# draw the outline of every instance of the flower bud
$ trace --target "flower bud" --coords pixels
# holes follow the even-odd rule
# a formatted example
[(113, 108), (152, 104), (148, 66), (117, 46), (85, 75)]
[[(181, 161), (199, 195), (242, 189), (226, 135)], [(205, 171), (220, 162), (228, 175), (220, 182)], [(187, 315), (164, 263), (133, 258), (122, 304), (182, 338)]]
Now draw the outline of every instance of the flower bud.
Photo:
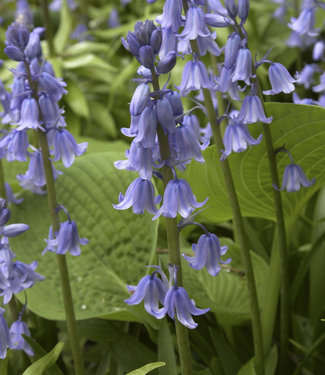
[(146, 106), (149, 97), (150, 91), (149, 85), (145, 83), (141, 83), (136, 89), (131, 100), (130, 107), (130, 113), (132, 116), (136, 116), (140, 114), (144, 109)]
[(157, 72), (161, 74), (165, 74), (171, 71), (174, 67), (176, 63), (176, 52), (172, 51), (171, 51), (161, 60), (159, 62), (157, 66)]
[(175, 130), (175, 122), (172, 108), (170, 104), (168, 99), (164, 97), (164, 98), (157, 100), (157, 116), (159, 124), (161, 125), (165, 133), (173, 133)]
[(139, 50), (139, 59), (142, 65), (149, 69), (154, 68), (155, 56), (153, 49), (148, 45), (144, 45), (146, 46), (142, 46)]
[(25, 56), (23, 52), (18, 48), (14, 46), (7, 46), (4, 50), (4, 51), (9, 58), (14, 61), (20, 62), (25, 60)]
[(159, 51), (162, 43), (162, 32), (160, 28), (158, 28), (152, 32), (150, 39), (150, 45), (152, 48), (155, 54), (158, 54)]
[(248, 16), (249, 8), (249, 0), (238, 0), (238, 15), (241, 20), (241, 24), (244, 24)]

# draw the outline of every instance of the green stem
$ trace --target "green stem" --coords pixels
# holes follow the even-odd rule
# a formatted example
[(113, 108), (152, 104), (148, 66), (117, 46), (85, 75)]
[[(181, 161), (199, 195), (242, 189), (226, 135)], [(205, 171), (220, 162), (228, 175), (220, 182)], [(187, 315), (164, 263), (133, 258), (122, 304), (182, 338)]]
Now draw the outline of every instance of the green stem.
[[(264, 374), (264, 358), (263, 341), (260, 316), (256, 286), (253, 268), (250, 254), (245, 231), (239, 203), (228, 161), (227, 159), (221, 162), (221, 166), (231, 206), (233, 214), (234, 225), (235, 225), (238, 237), (238, 241), (241, 248), (246, 273), (249, 298), (252, 317), (252, 323), (254, 344), (255, 356), (255, 363), (256, 373), (260, 375)], [(211, 97), (210, 93), (208, 89), (203, 89), (203, 93), (208, 114), (208, 118), (213, 132), (213, 138), (215, 142), (219, 159), (222, 155), (221, 151), (224, 147), (220, 130), (217, 120), (216, 114)]]
[[(288, 364), (288, 354), (290, 311), (291, 301), (290, 303), (289, 273), (287, 249), (287, 245), (286, 232), (282, 201), (281, 192), (276, 189), (273, 189), (273, 197), (275, 209), (277, 233), (278, 237), (278, 244), (280, 255), (281, 285), (280, 294), (280, 353), (279, 368), (282, 374), (286, 373), (286, 369)], [(276, 156), (274, 151), (271, 130), (269, 124), (263, 123), (263, 132), (266, 145), (272, 184), (273, 185), (279, 186), (279, 180), (277, 168)], [(260, 86), (255, 77), (258, 88), (258, 95), (261, 101), (266, 117), (267, 113), (265, 106), (263, 97)], [(257, 77), (257, 73), (253, 64), (253, 74)]]
[[(56, 254), (60, 277), (61, 287), (65, 311), (65, 316), (67, 325), (68, 335), (74, 361), (75, 375), (85, 375), (84, 366), (77, 329), (76, 319), (75, 316), (71, 288), (65, 255)], [(60, 228), (59, 214), (57, 210), (58, 204), (57, 205), (55, 186), (53, 174), (53, 169), (51, 161), (47, 137), (46, 132), (38, 131), (39, 141), (46, 180), (48, 204), (53, 232), (58, 232)], [(29, 65), (25, 64), (29, 84), (32, 90), (34, 99), (38, 102), (37, 91), (37, 82), (32, 80)], [(41, 111), (39, 107), (39, 112), (41, 117)]]
[(54, 57), (55, 55), (55, 49), (53, 35), (53, 28), (51, 18), (49, 12), (48, 4), (47, 0), (41, 0), (41, 5), (43, 21), (45, 28), (46, 38), (48, 43), (49, 49), (49, 53), (50, 57)]
[[(166, 218), (167, 241), (169, 253), (169, 262), (178, 267), (177, 277), (178, 285), (182, 286), (182, 273), (180, 249), (179, 237), (179, 233), (177, 225), (177, 218)], [(175, 323), (177, 340), (182, 372), (182, 375), (192, 375), (192, 360), (189, 341), (188, 330), (176, 319)], [(168, 139), (160, 125), (157, 131), (160, 151), (162, 160), (168, 160), (170, 153)], [(169, 181), (173, 179), (173, 175), (171, 169), (165, 165), (161, 170), (163, 178), (163, 182), (165, 190)], [(152, 79), (153, 77), (152, 83), (154, 91), (159, 91), (160, 89), (158, 78), (154, 69), (151, 69)]]

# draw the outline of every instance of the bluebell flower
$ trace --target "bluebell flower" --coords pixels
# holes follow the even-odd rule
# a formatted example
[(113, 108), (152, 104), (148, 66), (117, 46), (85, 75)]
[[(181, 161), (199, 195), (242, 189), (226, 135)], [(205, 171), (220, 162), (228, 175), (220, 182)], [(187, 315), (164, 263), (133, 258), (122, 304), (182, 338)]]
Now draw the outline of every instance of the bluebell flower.
[(198, 90), (201, 88), (210, 88), (210, 83), (208, 73), (205, 66), (203, 62), (199, 61), (188, 61), (185, 66), (183, 71), (181, 84), (179, 88), (180, 94), (182, 96), (187, 96), (191, 91)]
[(309, 187), (313, 185), (315, 182), (315, 178), (311, 179), (313, 180), (308, 180), (305, 174), (302, 169), (298, 164), (292, 163), (285, 168), (285, 169), (283, 177), (282, 185), (281, 189), (280, 189), (275, 185), (272, 186), (277, 190), (285, 190), (288, 192), (296, 192), (300, 190), (301, 186), (305, 187)]
[(39, 59), (42, 55), (42, 50), (40, 40), (40, 34), (44, 33), (44, 28), (37, 27), (30, 34), (28, 43), (24, 51), (25, 55), (29, 61), (30, 61), (36, 58)]
[[(24, 175), (17, 175), (17, 179), (21, 182), (26, 181), (31, 181), (36, 185), (40, 187), (41, 187), (46, 185), (46, 181), (44, 169), (41, 152), (37, 150), (31, 154), (29, 165), (28, 169)], [(56, 179), (58, 175), (62, 173), (63, 172), (56, 171), (52, 166), (54, 179)]]
[(15, 21), (15, 22), (20, 23), (29, 28), (33, 28), (33, 15), (31, 11), (27, 0), (18, 0), (16, 4)]
[(38, 81), (39, 89), (43, 91), (44, 91), (51, 96), (57, 101), (61, 100), (62, 95), (67, 94), (67, 92), (64, 88), (66, 85), (66, 83), (57, 79), (50, 74), (44, 71), (38, 76)]
[(182, 21), (181, 16), (183, 7), (182, 4), (182, 0), (166, 0), (165, 3), (163, 10), (163, 14), (156, 19), (156, 21), (160, 24), (163, 29), (170, 29), (175, 32), (177, 32), (182, 23)]
[(163, 304), (165, 296), (167, 291), (166, 287), (160, 278), (157, 277), (156, 272), (151, 275), (147, 275), (141, 279), (136, 287), (128, 286), (128, 289), (133, 292), (132, 296), (123, 301), (130, 305), (136, 305), (144, 301), (144, 306), (146, 311), (150, 314), (154, 316), (158, 319), (164, 318), (165, 313), (162, 314), (162, 308), (159, 308), (159, 303)]
[(7, 349), (10, 344), (10, 340), (9, 331), (8, 325), (5, 319), (4, 314), (5, 310), (4, 309), (0, 307), (0, 333), (1, 331), (0, 338), (0, 359), (5, 359), (7, 354)]
[(259, 121), (263, 122), (264, 123), (271, 123), (273, 118), (272, 116), (268, 118), (266, 117), (260, 98), (256, 95), (252, 95), (250, 96), (246, 96), (243, 101), (238, 118), (238, 121), (246, 124), (249, 123), (253, 123)]
[(192, 244), (192, 249), (195, 255), (192, 257), (183, 254), (184, 257), (188, 262), (191, 267), (196, 270), (202, 269), (205, 266), (208, 272), (211, 276), (217, 276), (221, 269), (220, 263), (224, 264), (228, 264), (232, 259), (227, 259), (226, 261), (222, 261), (220, 257), (227, 252), (228, 248), (227, 246), (221, 246), (218, 237), (214, 234), (208, 233), (200, 236), (197, 244)]
[(17, 321), (13, 322), (11, 326), (9, 331), (10, 339), (10, 343), (9, 348), (15, 350), (23, 350), (26, 354), (30, 356), (34, 356), (34, 352), (32, 348), (26, 341), (22, 335), (25, 335), (30, 337), (30, 331), (26, 323), (21, 320), (21, 318), (20, 317)]
[(262, 139), (262, 134), (255, 140), (251, 135), (246, 125), (239, 122), (235, 121), (228, 124), (225, 131), (224, 138), (224, 142), (225, 150), (221, 150), (222, 154), (220, 160), (225, 160), (229, 156), (232, 151), (237, 153), (242, 152), (247, 149), (247, 145), (256, 145), (260, 143)]
[(207, 37), (211, 34), (206, 24), (203, 10), (199, 7), (192, 6), (187, 10), (186, 17), (185, 26), (181, 34), (177, 35), (181, 38), (189, 40), (195, 40), (199, 36), (203, 37)]
[(41, 123), (39, 119), (39, 113), (38, 104), (37, 102), (34, 98), (30, 97), (23, 100), (20, 115), (20, 120), (17, 125), (19, 125), (17, 129), (19, 131), (27, 129), (35, 129), (33, 130), (39, 129), (43, 130)]
[(27, 230), (29, 229), (29, 225), (21, 223), (18, 223), (14, 224), (10, 224), (5, 226), (1, 226), (0, 229), (0, 234), (1, 236), (10, 237), (15, 237), (21, 234)]
[(307, 8), (303, 9), (298, 18), (292, 18), (290, 23), (288, 25), (292, 30), (301, 35), (307, 34), (308, 35), (313, 36), (317, 35), (317, 34), (319, 30), (314, 29), (315, 21), (315, 8), (313, 7), (305, 7)]
[(20, 204), (23, 200), (23, 198), (16, 199), (18, 198), (15, 197), (19, 194), (14, 194), (9, 183), (5, 182), (5, 188), (8, 205), (12, 204), (10, 203), (16, 204)]
[(292, 96), (293, 102), (294, 104), (309, 105), (320, 105), (320, 103), (319, 102), (314, 100), (311, 98), (300, 98), (298, 94), (295, 92), (293, 92)]
[(322, 73), (320, 77), (320, 81), (319, 85), (317, 85), (312, 87), (312, 91), (317, 93), (325, 91), (325, 73)]
[(237, 8), (236, 1), (234, 0), (226, 0), (224, 1), (226, 9), (230, 17), (234, 19), (237, 15)]
[(176, 52), (177, 54), (177, 48), (178, 40), (175, 30), (174, 32), (172, 28), (162, 28), (162, 42), (161, 47), (159, 53), (159, 58), (162, 59), (170, 52)]
[(239, 81), (243, 81), (248, 85), (250, 85), (250, 79), (252, 75), (252, 59), (251, 54), (248, 48), (240, 48), (237, 54), (236, 59), (236, 63), (235, 70), (232, 76), (232, 82)]
[(248, 16), (249, 10), (249, 0), (238, 0), (238, 16), (241, 20), (241, 23), (239, 24), (243, 25), (245, 22)]
[(124, 197), (120, 192), (119, 199), (119, 204), (113, 204), (113, 208), (120, 210), (127, 209), (132, 206), (134, 214), (143, 214), (145, 210), (152, 214), (156, 214), (157, 210), (155, 205), (159, 203), (162, 197), (159, 195), (155, 198), (155, 192), (154, 187), (151, 181), (140, 178), (138, 178), (131, 183), (126, 192)]
[(317, 64), (306, 64), (299, 75), (298, 75), (296, 83), (299, 84), (304, 85), (304, 88), (308, 89), (313, 83), (314, 81), (314, 74), (320, 70)]
[[(53, 0), (50, 5), (50, 10), (55, 11), (60, 11), (62, 7), (62, 0)], [(67, 0), (67, 4), (70, 10), (73, 11), (77, 8), (77, 2), (76, 4), (75, 0)]]
[(157, 219), (161, 215), (166, 217), (175, 218), (178, 212), (184, 218), (189, 216), (193, 212), (195, 208), (199, 208), (203, 206), (206, 202), (208, 198), (202, 202), (197, 202), (195, 195), (194, 195), (190, 186), (186, 180), (174, 178), (168, 182), (164, 194), (163, 203), (161, 207), (158, 211), (153, 218), (153, 220)]
[(28, 43), (29, 38), (29, 34), (30, 34), (27, 28), (27, 27), (20, 23), (14, 22), (8, 28), (5, 34), (6, 38), (6, 45), (9, 46), (13, 46), (17, 47), (20, 51), (24, 51)]
[(80, 245), (87, 245), (89, 242), (89, 240), (85, 238), (79, 238), (78, 229), (75, 220), (69, 220), (63, 223), (60, 223), (60, 228), (58, 232), (56, 232), (54, 237), (52, 226), (50, 226), (48, 239), (45, 239), (47, 245), (44, 250), (42, 254), (48, 251), (54, 252), (58, 254), (64, 254), (69, 251), (71, 255), (75, 256), (79, 256), (81, 253)]
[(147, 106), (143, 111), (140, 116), (139, 126), (138, 133), (134, 140), (135, 143), (139, 143), (145, 148), (153, 148), (155, 144), (156, 137), (157, 117), (156, 106)]
[(63, 165), (68, 168), (72, 165), (75, 159), (75, 156), (79, 156), (85, 153), (87, 149), (88, 143), (89, 142), (85, 142), (78, 144), (72, 135), (65, 129), (59, 129), (55, 128), (57, 129), (53, 129), (54, 133), (53, 139), (50, 144), (53, 146), (54, 156), (53, 162), (54, 161), (62, 160)]
[(158, 62), (157, 67), (157, 72), (160, 74), (166, 74), (171, 71), (174, 67), (176, 63), (176, 53), (175, 51), (171, 51), (166, 55)]
[(176, 91), (168, 91), (164, 96), (169, 102), (171, 106), (173, 115), (176, 117), (184, 115), (183, 114), (183, 106), (179, 93)]
[(149, 85), (145, 83), (141, 83), (143, 84), (138, 85), (132, 97), (130, 104), (130, 114), (133, 116), (137, 116), (141, 114), (146, 107), (148, 102), (150, 91)]
[(209, 311), (209, 308), (204, 309), (200, 309), (196, 307), (194, 301), (189, 299), (187, 291), (182, 287), (175, 285), (167, 291), (164, 301), (164, 308), (161, 313), (162, 314), (166, 312), (170, 318), (175, 319), (175, 312), (178, 321), (187, 328), (191, 329), (195, 329), (199, 325), (193, 321), (192, 315), (202, 315)]
[(140, 47), (139, 52), (139, 62), (145, 67), (149, 69), (151, 69), (154, 67), (155, 59), (155, 54), (151, 46), (147, 45)]
[(59, 107), (56, 100), (46, 93), (42, 92), (39, 96), (39, 97), (38, 101), (42, 116), (42, 120), (47, 130), (48, 129), (49, 129), (56, 126), (58, 123), (60, 117), (63, 112)]
[(208, 25), (212, 27), (228, 27), (231, 22), (227, 16), (220, 14), (209, 13), (205, 13), (204, 15), (207, 26)]
[(115, 28), (120, 26), (121, 24), (118, 11), (115, 7), (111, 10), (107, 23), (110, 29), (111, 28)]
[(324, 56), (325, 44), (322, 40), (320, 40), (316, 42), (313, 48), (313, 52), (312, 57), (313, 55), (313, 60), (316, 61), (321, 60), (323, 57)]
[(231, 79), (232, 76), (234, 72), (235, 66), (235, 65), (230, 66), (232, 67), (228, 67), (224, 66), (221, 71), (220, 76), (218, 80), (217, 90), (223, 93), (226, 93), (230, 88), (233, 83)]
[(227, 69), (233, 66), (236, 60), (236, 57), (240, 46), (241, 40), (240, 36), (236, 33), (231, 33), (228, 37), (225, 47), (225, 56), (224, 65)]
[(175, 124), (176, 126), (173, 109), (169, 99), (165, 97), (158, 99), (156, 104), (157, 112), (157, 118), (159, 123), (163, 129), (165, 134), (172, 133), (175, 131)]
[(269, 77), (272, 88), (273, 89), (262, 92), (266, 95), (272, 95), (280, 93), (280, 92), (289, 93), (295, 90), (295, 86), (292, 84), (297, 81), (291, 76), (287, 70), (282, 64), (278, 63), (272, 63), (269, 68)]
[(10, 162), (14, 160), (23, 161), (27, 161), (28, 152), (27, 151), (28, 146), (29, 146), (27, 134), (25, 131), (19, 131), (14, 129), (2, 138), (0, 142), (0, 148), (1, 152), (6, 158)]

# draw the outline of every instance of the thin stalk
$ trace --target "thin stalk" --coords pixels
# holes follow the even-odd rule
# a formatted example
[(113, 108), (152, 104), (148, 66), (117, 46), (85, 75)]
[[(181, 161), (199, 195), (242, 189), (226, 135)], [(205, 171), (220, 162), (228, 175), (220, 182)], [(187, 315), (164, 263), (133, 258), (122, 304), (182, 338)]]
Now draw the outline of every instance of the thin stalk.
[[(65, 311), (65, 315), (69, 339), (74, 362), (75, 374), (78, 375), (84, 375), (84, 365), (78, 335), (72, 295), (68, 269), (65, 255), (56, 254), (56, 256), (60, 275), (61, 287)], [(57, 210), (58, 204), (57, 205), (55, 186), (53, 174), (53, 169), (50, 158), (50, 155), (46, 132), (38, 131), (39, 141), (46, 180), (48, 204), (53, 232), (59, 231), (60, 225), (59, 215)], [(32, 90), (34, 99), (38, 102), (37, 91), (37, 82), (33, 81), (31, 75), (29, 65), (25, 64), (29, 84)], [(39, 107), (39, 112), (41, 117), (41, 111)]]
[[(286, 232), (282, 201), (281, 192), (276, 189), (273, 189), (273, 197), (275, 209), (277, 233), (278, 235), (278, 244), (280, 255), (281, 285), (280, 294), (280, 356), (279, 365), (280, 373), (285, 374), (288, 363), (289, 337), (289, 333), (290, 311), (291, 301), (289, 283), (289, 273), (287, 249), (287, 245)], [(279, 186), (279, 180), (277, 167), (276, 156), (274, 151), (271, 130), (268, 124), (263, 123), (263, 132), (266, 145), (272, 184), (273, 185)], [(267, 113), (260, 85), (258, 83), (256, 77), (256, 82), (258, 89), (258, 94), (267, 117)], [(253, 75), (257, 76), (254, 64), (253, 66)]]
[(50, 57), (54, 57), (55, 55), (55, 49), (53, 35), (53, 27), (49, 11), (48, 3), (47, 0), (41, 0), (41, 5), (43, 22), (45, 26), (45, 33), (48, 44)]
[[(0, 159), (0, 197), (4, 199), (7, 199), (5, 187), (5, 181), (3, 167), (2, 159)], [(13, 295), (9, 303), (9, 307), (13, 321), (19, 320), (18, 319), (19, 315), (18, 312), (17, 303), (14, 295)]]
[[(169, 253), (169, 262), (178, 267), (177, 277), (178, 285), (182, 286), (182, 274), (181, 261), (179, 237), (179, 231), (177, 225), (177, 218), (166, 218), (167, 241)], [(186, 327), (184, 327), (176, 318), (175, 322), (176, 332), (179, 354), (182, 372), (182, 375), (192, 375), (192, 358), (190, 350), (188, 331)], [(168, 160), (170, 153), (168, 139), (159, 125), (158, 132), (157, 130), (160, 151), (162, 160)], [(173, 179), (172, 171), (168, 166), (164, 166), (161, 171), (163, 178), (164, 189), (166, 187), (169, 181)], [(160, 89), (158, 78), (154, 69), (151, 69), (153, 90), (158, 92)]]
[[(264, 357), (263, 342), (260, 313), (258, 304), (258, 300), (255, 280), (253, 268), (247, 240), (242, 217), (238, 199), (228, 161), (226, 158), (221, 164), (223, 174), (233, 214), (233, 218), (238, 238), (238, 241), (242, 251), (242, 255), (246, 272), (248, 292), (252, 317), (252, 322), (255, 357), (255, 367), (258, 375), (262, 375), (265, 373), (264, 366)], [(207, 89), (203, 89), (203, 93), (208, 114), (208, 118), (212, 128), (213, 134), (213, 138), (215, 142), (219, 159), (222, 156), (221, 151), (224, 147), (222, 138), (219, 126), (217, 122), (217, 118), (209, 90)]]

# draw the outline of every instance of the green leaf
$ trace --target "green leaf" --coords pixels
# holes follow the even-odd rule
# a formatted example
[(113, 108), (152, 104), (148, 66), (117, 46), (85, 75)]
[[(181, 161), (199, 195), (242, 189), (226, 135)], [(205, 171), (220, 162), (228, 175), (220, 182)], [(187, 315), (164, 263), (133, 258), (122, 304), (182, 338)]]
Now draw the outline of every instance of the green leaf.
[(72, 30), (72, 14), (69, 9), (66, 0), (63, 0), (61, 5), (60, 20), (60, 24), (57, 32), (54, 38), (54, 42), (55, 50), (58, 53), (62, 53), (64, 50), (67, 44), (70, 39), (70, 35)]
[[(288, 219), (298, 213), (309, 198), (321, 187), (325, 185), (325, 161), (323, 145), (325, 144), (325, 110), (319, 107), (299, 105), (284, 103), (266, 103), (268, 117), (272, 115), (274, 119), (270, 126), (274, 143), (274, 148), (284, 146), (291, 152), (295, 162), (301, 166), (309, 179), (316, 178), (316, 184), (309, 188), (303, 188), (295, 193), (282, 192), (284, 213)], [(273, 188), (271, 182), (265, 143), (264, 139), (261, 144), (238, 154), (233, 154), (228, 157), (243, 216), (271, 219), (275, 221), (275, 216), (273, 204)], [(211, 146), (203, 154), (206, 164), (191, 163), (187, 174), (188, 180), (199, 202), (209, 196), (208, 209), (204, 210), (201, 215), (205, 220), (215, 223), (226, 221), (232, 218), (232, 213), (221, 169), (221, 163), (218, 159), (215, 146)], [(282, 180), (284, 169), (290, 162), (287, 153), (279, 153), (277, 157), (280, 180)], [(255, 138), (263, 131), (260, 124), (249, 125), (252, 134)]]
[(77, 56), (64, 59), (62, 64), (65, 69), (71, 70), (83, 67), (90, 67), (106, 71), (110, 73), (114, 73), (116, 72), (116, 68), (110, 65), (105, 61), (99, 57), (93, 54), (89, 53), (88, 54), (84, 54), (80, 56)]
[[(278, 357), (277, 351), (277, 347), (275, 346), (274, 345), (268, 354), (265, 361), (265, 375), (274, 375), (276, 369)], [(254, 366), (254, 358), (251, 358), (246, 364), (242, 366), (242, 367), (237, 374), (238, 375), (256, 375), (255, 369)]]
[(89, 118), (90, 115), (89, 110), (88, 103), (82, 91), (76, 83), (72, 81), (67, 81), (67, 84), (69, 89), (67, 95), (65, 96), (65, 100), (73, 111), (75, 113), (79, 116), (87, 118)]
[[(232, 258), (229, 268), (222, 269), (217, 277), (210, 276), (205, 268), (198, 271), (191, 269), (185, 260), (183, 269), (184, 275), (184, 283), (190, 295), (194, 297), (196, 303), (202, 308), (210, 307), (211, 311), (215, 313), (220, 324), (235, 325), (240, 325), (250, 320), (250, 309), (246, 281), (243, 270), (244, 270), (240, 248), (229, 239), (221, 239), (222, 245), (227, 245), (229, 249), (223, 259)], [(253, 265), (259, 302), (260, 306), (263, 306), (263, 300), (264, 292), (268, 278), (269, 267), (265, 261), (255, 253), (251, 252), (252, 261)]]
[(97, 123), (105, 132), (105, 133), (111, 137), (116, 137), (117, 135), (117, 131), (113, 117), (105, 106), (99, 102), (93, 101), (89, 101), (89, 105), (91, 117), (95, 123)]
[(35, 362), (24, 371), (23, 375), (42, 375), (44, 371), (54, 365), (61, 352), (63, 348), (64, 344), (63, 342), (59, 342), (50, 352)]
[[(58, 178), (56, 183), (58, 202), (63, 204), (77, 223), (80, 237), (86, 237), (91, 242), (86, 246), (82, 246), (82, 254), (78, 258), (67, 254), (67, 258), (77, 320), (103, 316), (114, 319), (142, 321), (141, 315), (123, 302), (129, 295), (125, 284), (136, 284), (147, 272), (146, 265), (150, 264), (155, 247), (157, 232), (157, 222), (152, 220), (151, 215), (134, 215), (131, 210), (123, 211), (115, 210), (111, 204), (118, 202), (118, 196), (120, 192), (124, 194), (128, 186), (136, 176), (133, 172), (116, 170), (112, 162), (120, 158), (120, 154), (107, 152), (87, 155), (77, 159), (72, 167), (64, 170), (64, 174)], [(36, 259), (39, 264), (37, 271), (45, 276), (45, 281), (37, 283), (27, 291), (29, 309), (46, 319), (63, 320), (64, 314), (59, 277), (56, 263), (55, 254), (49, 252), (42, 256), (41, 254), (45, 246), (44, 238), (48, 237), (50, 222), (47, 204), (47, 197), (26, 194), (24, 202), (17, 207), (12, 207), (12, 222), (23, 222), (30, 225), (30, 229), (22, 235), (12, 240), (12, 247), (19, 260), (28, 263)], [(62, 222), (67, 218), (62, 214)], [(23, 293), (20, 297), (24, 302)]]
[(109, 51), (110, 47), (108, 44), (104, 43), (99, 43), (87, 41), (82, 41), (80, 42), (75, 44), (67, 48), (64, 53), (67, 56), (72, 55), (76, 55), (88, 53), (98, 53), (102, 52), (105, 53)]
[(128, 373), (125, 375), (144, 375), (155, 369), (166, 365), (165, 364), (164, 362), (155, 362), (146, 365), (138, 369)]

